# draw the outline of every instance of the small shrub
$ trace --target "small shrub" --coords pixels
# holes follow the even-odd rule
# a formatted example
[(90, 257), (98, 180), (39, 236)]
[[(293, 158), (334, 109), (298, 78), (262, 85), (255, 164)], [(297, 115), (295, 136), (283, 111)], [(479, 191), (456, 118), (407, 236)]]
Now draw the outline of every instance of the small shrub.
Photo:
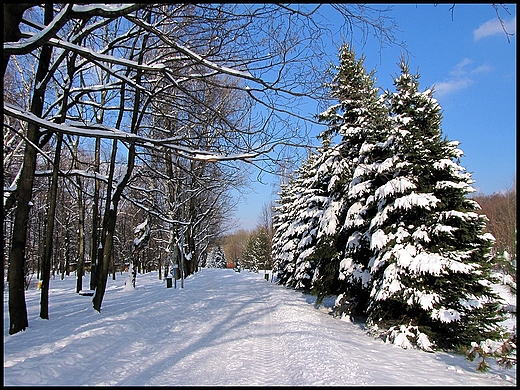
[(481, 372), (486, 372), (489, 368), (488, 360), (495, 359), (499, 366), (506, 368), (512, 368), (513, 365), (516, 365), (516, 326), (508, 337), (499, 341), (494, 341), (489, 339), (479, 342), (481, 343), (472, 342), (470, 347), (465, 353), (468, 360), (472, 362), (477, 360), (477, 364), (476, 369)]

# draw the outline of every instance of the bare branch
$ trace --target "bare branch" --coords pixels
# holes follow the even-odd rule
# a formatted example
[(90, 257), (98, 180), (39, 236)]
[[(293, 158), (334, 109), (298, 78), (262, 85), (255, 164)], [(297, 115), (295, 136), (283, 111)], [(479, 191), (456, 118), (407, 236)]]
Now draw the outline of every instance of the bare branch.
[[(492, 3), (493, 6), (497, 15), (499, 21), (505, 34), (509, 44), (510, 42), (510, 36), (514, 36), (514, 33), (509, 33), (506, 29), (505, 24), (500, 14), (499, 10), (499, 6), (495, 3)], [(500, 4), (500, 5), (507, 13), (511, 15), (511, 14), (507, 8), (504, 4)]]

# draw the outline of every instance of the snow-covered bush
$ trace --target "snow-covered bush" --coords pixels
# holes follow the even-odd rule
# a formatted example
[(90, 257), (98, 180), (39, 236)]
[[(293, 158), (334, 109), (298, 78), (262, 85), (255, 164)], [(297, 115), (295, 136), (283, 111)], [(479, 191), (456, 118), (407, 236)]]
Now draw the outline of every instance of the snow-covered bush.
[(427, 352), (433, 352), (434, 344), (431, 342), (426, 334), (421, 332), (417, 326), (407, 325), (399, 325), (393, 326), (388, 329), (380, 329), (376, 324), (372, 324), (367, 329), (369, 334), (383, 340), (388, 344), (393, 344), (404, 349), (420, 349)]
[(467, 358), (471, 361), (477, 360), (477, 370), (483, 372), (487, 371), (489, 367), (488, 360), (491, 358), (496, 360), (498, 364), (502, 367), (510, 368), (514, 365), (516, 365), (516, 326), (506, 339), (499, 341), (487, 339), (479, 343), (473, 342), (470, 349), (466, 351)]

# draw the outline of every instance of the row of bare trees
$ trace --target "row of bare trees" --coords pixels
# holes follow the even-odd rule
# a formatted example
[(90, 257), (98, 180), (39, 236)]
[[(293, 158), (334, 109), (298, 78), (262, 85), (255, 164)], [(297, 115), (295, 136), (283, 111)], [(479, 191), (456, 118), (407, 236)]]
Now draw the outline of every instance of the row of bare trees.
[(228, 226), (233, 203), (228, 190), (241, 188), (248, 174), (248, 164), (274, 170), (278, 160), (297, 155), (290, 145), (306, 146), (309, 114), (301, 102), (323, 98), (323, 74), (328, 63), (323, 40), (333, 36), (322, 13), (323, 6), (343, 17), (346, 35), (359, 28), (364, 37), (372, 29), (383, 43), (393, 42), (391, 20), (386, 19), (385, 10), (358, 5), (196, 4), (4, 4), (4, 205), (3, 209), (4, 261), (9, 291), (10, 335), (28, 327), (25, 293), (28, 272), (36, 269), (42, 282), (40, 318), (48, 318), (49, 279), (56, 268), (65, 273), (74, 263), (78, 274), (77, 292), (82, 289), (84, 269), (91, 268), (90, 288), (94, 290), (93, 308), (100, 312), (109, 273), (119, 264), (130, 262), (135, 272), (140, 266), (178, 264), (181, 274), (195, 273), (198, 261), (212, 241)]
[(505, 283), (510, 286), (513, 293), (516, 294), (516, 287), (517, 231), (516, 183), (516, 176), (512, 182), (511, 186), (506, 190), (488, 195), (482, 194), (476, 194), (473, 198), (478, 202), (481, 207), (481, 212), (488, 218), (487, 229), (495, 238), (495, 243), (493, 249), (498, 259), (497, 264), (502, 272), (511, 278), (512, 283)]

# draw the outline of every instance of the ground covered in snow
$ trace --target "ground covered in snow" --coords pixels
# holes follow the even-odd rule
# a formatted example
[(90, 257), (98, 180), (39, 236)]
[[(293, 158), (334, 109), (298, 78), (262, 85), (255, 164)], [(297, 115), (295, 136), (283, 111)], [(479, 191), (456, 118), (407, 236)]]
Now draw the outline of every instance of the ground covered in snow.
[[(138, 275), (135, 290), (125, 289), (126, 274), (118, 274), (115, 281), (109, 279), (101, 314), (92, 309), (91, 297), (75, 294), (75, 275), (50, 281), (49, 320), (39, 319), (40, 291), (33, 287), (26, 292), (30, 328), (14, 335), (8, 335), (8, 293), (4, 290), (4, 386), (85, 386), (89, 385), (130, 386), (228, 385), (285, 386), (516, 386), (516, 369), (503, 369), (493, 364), (487, 373), (475, 372), (475, 364), (458, 355), (447, 353), (428, 353), (417, 350), (406, 350), (366, 335), (361, 325), (331, 317), (326, 304), (317, 310), (314, 305), (315, 298), (265, 280), (263, 273), (235, 272), (230, 269), (204, 269), (185, 280), (183, 289), (178, 280), (175, 287), (167, 288), (156, 272)], [(88, 275), (83, 284), (88, 286)]]

